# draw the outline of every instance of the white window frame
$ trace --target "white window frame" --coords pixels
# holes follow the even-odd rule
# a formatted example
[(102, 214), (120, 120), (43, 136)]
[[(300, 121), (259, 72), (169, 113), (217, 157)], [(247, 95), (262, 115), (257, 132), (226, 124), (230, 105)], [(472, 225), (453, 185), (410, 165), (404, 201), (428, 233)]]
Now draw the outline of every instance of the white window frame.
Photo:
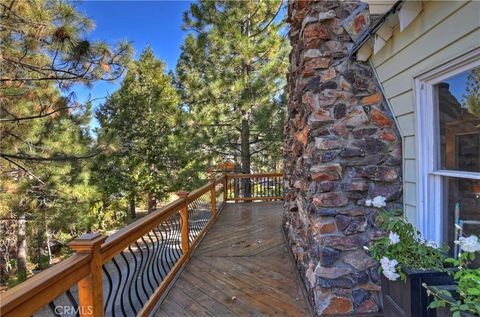
[(476, 179), (480, 179), (480, 173), (448, 170), (442, 170), (438, 169), (440, 162), (440, 151), (438, 137), (437, 111), (433, 86), (439, 82), (480, 65), (480, 48), (466, 54), (415, 78), (416, 100), (418, 170), (418, 228), (426, 239), (434, 241), (439, 244), (445, 241), (443, 229), (444, 227), (442, 181), (445, 176), (450, 177)]

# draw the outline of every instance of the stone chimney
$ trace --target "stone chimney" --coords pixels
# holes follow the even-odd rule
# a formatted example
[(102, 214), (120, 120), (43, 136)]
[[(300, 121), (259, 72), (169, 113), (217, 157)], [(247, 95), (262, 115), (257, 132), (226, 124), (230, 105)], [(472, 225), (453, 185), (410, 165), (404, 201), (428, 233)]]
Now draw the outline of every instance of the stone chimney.
[(380, 234), (375, 225), (375, 219), (378, 209), (366, 205), (365, 201), (380, 195), (387, 198), (387, 208), (397, 208), (402, 206), (401, 156), (401, 139), (369, 64), (347, 57), (348, 51), (363, 30), (369, 26), (370, 20), (367, 6), (358, 1), (290, 1), (288, 13), (291, 26), (289, 35), (292, 47), (288, 85), (289, 92), (284, 161), (286, 180), (286, 190), (284, 228), (311, 302), (318, 315), (373, 314), (381, 310), (378, 265), (371, 259), (363, 247)]

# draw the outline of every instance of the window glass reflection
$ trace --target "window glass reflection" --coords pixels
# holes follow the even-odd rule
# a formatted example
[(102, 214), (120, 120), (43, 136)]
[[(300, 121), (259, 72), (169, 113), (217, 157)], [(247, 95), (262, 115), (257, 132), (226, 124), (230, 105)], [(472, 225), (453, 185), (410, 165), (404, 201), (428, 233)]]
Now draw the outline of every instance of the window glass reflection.
[(435, 85), (436, 97), (438, 108), (439, 131), (440, 169), (474, 172), (480, 172), (480, 67), (475, 69), (459, 74)]

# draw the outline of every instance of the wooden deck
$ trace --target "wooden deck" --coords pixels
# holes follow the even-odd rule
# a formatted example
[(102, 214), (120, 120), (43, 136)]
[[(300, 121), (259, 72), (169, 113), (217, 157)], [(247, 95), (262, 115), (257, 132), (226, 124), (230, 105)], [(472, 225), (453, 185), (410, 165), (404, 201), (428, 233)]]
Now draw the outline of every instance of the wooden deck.
[(285, 244), (281, 229), (282, 202), (228, 203), (213, 225), (160, 306), (155, 316), (274, 316), (311, 316), (309, 311)]

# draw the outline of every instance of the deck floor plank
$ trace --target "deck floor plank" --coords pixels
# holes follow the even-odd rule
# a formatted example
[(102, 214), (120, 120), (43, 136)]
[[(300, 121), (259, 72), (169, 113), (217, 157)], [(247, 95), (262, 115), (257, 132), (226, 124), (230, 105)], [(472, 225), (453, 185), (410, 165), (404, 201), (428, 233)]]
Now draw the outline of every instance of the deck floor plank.
[(222, 212), (167, 295), (156, 315), (172, 317), (184, 316), (311, 316), (308, 309), (299, 284), (281, 232), (282, 203), (278, 202), (247, 203), (227, 204)]

